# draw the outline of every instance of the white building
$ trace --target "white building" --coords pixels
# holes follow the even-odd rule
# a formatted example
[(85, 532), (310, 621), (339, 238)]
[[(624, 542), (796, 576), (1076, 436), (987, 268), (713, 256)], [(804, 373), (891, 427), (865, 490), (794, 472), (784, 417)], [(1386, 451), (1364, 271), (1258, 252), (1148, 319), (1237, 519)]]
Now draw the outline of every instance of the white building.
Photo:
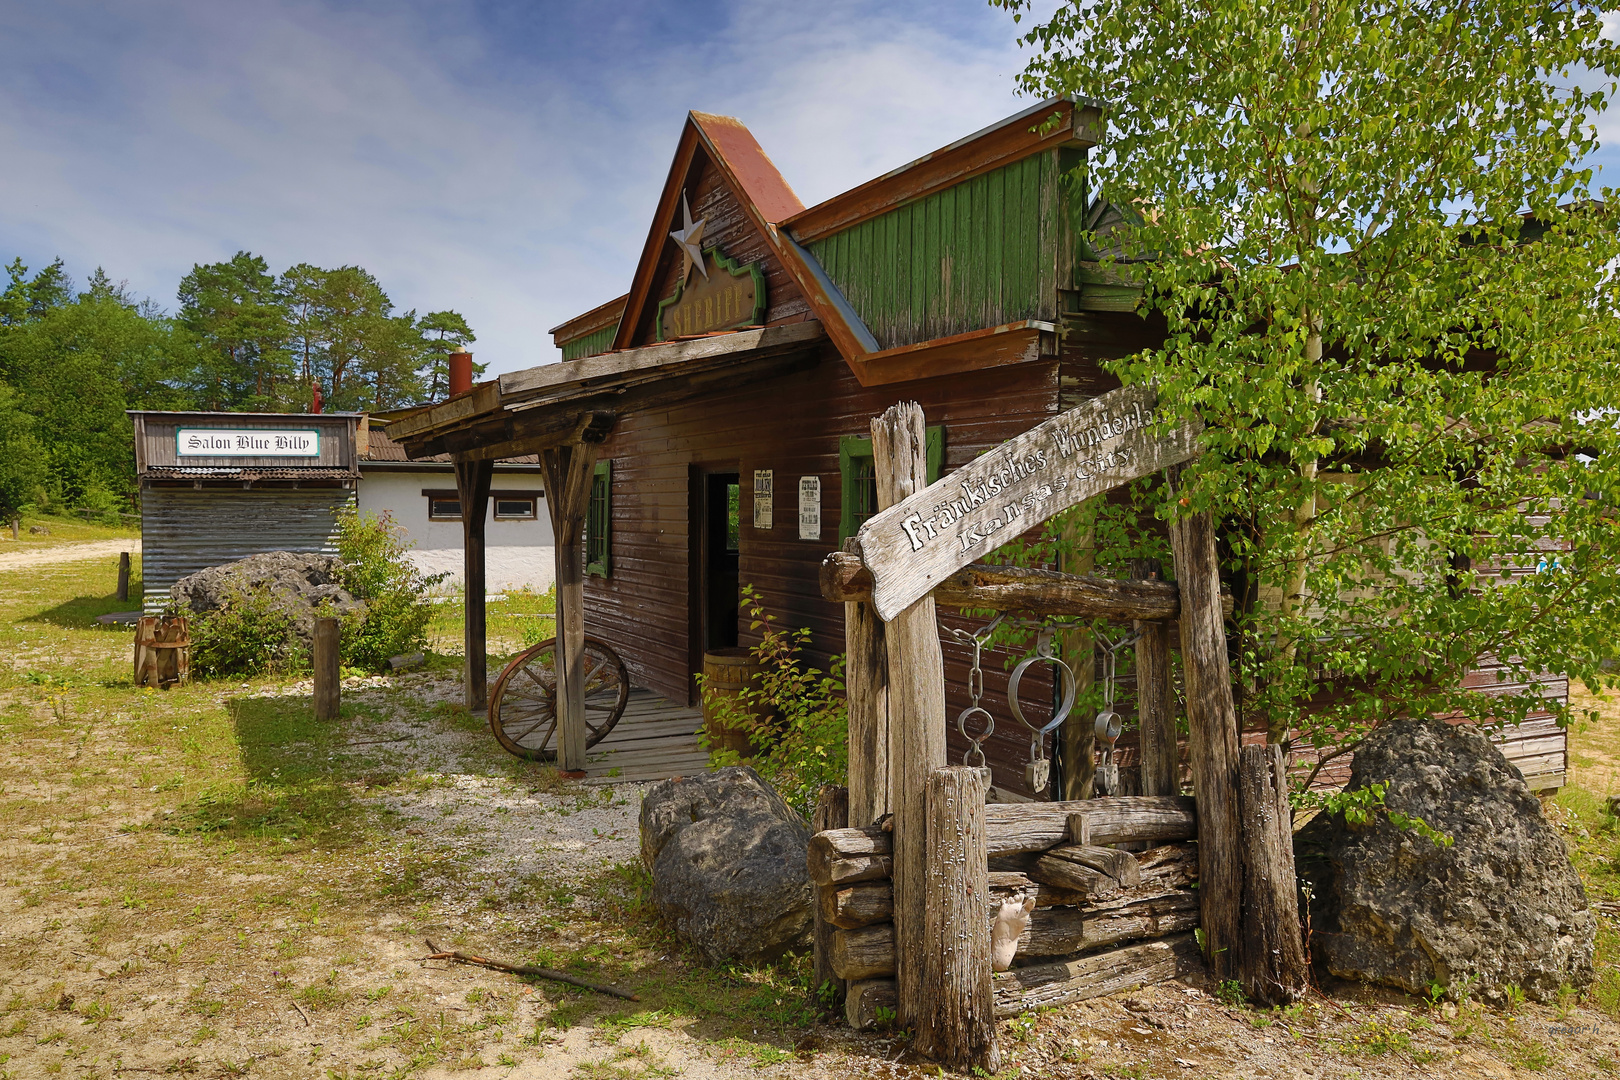
[[(463, 574), (463, 528), (452, 463), (447, 455), (410, 461), (401, 446), (382, 433), (378, 419), (373, 418), (360, 448), (357, 504), (361, 513), (389, 514), (411, 545), (409, 556), (425, 573), (449, 575), (439, 587), (443, 592), (460, 591)], [(554, 584), (554, 543), (537, 456), (532, 455), (495, 462), (486, 525), (486, 588), (491, 594), (522, 588), (545, 592)]]

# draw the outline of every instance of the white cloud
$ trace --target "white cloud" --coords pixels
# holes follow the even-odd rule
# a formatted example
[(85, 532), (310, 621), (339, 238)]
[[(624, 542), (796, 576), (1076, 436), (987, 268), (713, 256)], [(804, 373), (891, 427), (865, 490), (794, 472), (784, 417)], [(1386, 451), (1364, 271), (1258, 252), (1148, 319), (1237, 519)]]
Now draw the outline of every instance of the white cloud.
[[(686, 109), (728, 112), (743, 118), (807, 204), (821, 200), (1016, 110), (1011, 79), (1019, 66), (1009, 19), (973, 4), (913, 18), (845, 0), (803, 10), (762, 3), (736, 9), (720, 31), (694, 45), (639, 39), (544, 41), (548, 55), (615, 55), (612, 65), (551, 67), (522, 59), (524, 44), (499, 40), (472, 7), (336, 9), (284, 0), (247, 5), (176, 1), (142, 6), (139, 20), (100, 5), (53, 4), (20, 19), (0, 43), (0, 156), (8, 183), (0, 208), (0, 258), (19, 252), (36, 265), (60, 253), (81, 278), (98, 264), (165, 304), (189, 266), (252, 249), (279, 270), (294, 262), (357, 263), (377, 274), (401, 308), (457, 308), (479, 332), (479, 356), (501, 372), (555, 358), (546, 329), (626, 289)], [(600, 32), (623, 36), (634, 20), (622, 19)], [(558, 17), (549, 28), (594, 24)]]

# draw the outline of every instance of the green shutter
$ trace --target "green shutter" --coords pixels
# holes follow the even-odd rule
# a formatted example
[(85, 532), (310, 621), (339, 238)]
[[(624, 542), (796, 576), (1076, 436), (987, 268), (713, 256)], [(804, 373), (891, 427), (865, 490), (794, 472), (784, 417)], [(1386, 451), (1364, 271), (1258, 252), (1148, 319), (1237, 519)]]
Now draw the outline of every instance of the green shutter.
[[(839, 447), (839, 465), (841, 481), (841, 515), (839, 537), (840, 543), (857, 532), (866, 519), (876, 512), (875, 498), (868, 495), (873, 457), (871, 437), (841, 436)], [(944, 426), (929, 426), (926, 433), (926, 456), (927, 478), (930, 485), (938, 480), (943, 466), (944, 440)]]
[(586, 521), (585, 546), (586, 573), (606, 578), (610, 576), (611, 560), (611, 460), (600, 460), (595, 465)]

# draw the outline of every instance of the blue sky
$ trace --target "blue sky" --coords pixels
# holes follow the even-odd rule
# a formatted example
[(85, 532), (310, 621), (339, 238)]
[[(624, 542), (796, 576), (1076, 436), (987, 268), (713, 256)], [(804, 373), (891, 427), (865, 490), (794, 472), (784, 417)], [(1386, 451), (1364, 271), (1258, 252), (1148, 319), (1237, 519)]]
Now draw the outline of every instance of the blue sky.
[(19, 254), (34, 267), (60, 254), (80, 282), (97, 266), (172, 309), (177, 281), (192, 266), (251, 249), (278, 271), (295, 262), (362, 265), (377, 275), (400, 308), (460, 310), (479, 336), (473, 351), (497, 373), (554, 359), (548, 328), (625, 290), (687, 109), (731, 114), (747, 124), (808, 206), (1023, 107), (1012, 82), (1022, 64), (1010, 18), (982, 1), (754, 3), (258, 2), (34, 3), (0, 0), (0, 260)]
[[(244, 248), (264, 256), (278, 272), (294, 262), (362, 265), (377, 275), (401, 309), (454, 308), (467, 316), (479, 339), (473, 351), (497, 373), (555, 359), (547, 328), (625, 291), (687, 109), (741, 117), (808, 206), (1022, 108), (1013, 80), (1024, 64), (1010, 17), (978, 0), (844, 0), (573, 3), (451, 0), (304, 1), (146, 0), (136, 3), (0, 0), (0, 261), (18, 255), (35, 268), (60, 254), (80, 282), (97, 266), (172, 309), (177, 281), (194, 263), (221, 260)], [(1613, 111), (1601, 124), (1607, 141), (1620, 140), (1620, 123)]]

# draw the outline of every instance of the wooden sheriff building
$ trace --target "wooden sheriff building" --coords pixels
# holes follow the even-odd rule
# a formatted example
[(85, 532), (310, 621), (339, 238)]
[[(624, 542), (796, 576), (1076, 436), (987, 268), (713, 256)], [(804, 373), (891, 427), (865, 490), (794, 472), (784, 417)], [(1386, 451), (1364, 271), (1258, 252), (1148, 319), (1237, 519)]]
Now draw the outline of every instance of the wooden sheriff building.
[[(691, 702), (705, 652), (749, 640), (737, 601), (741, 583), (754, 584), (784, 627), (810, 626), (820, 666), (844, 648), (844, 606), (821, 598), (819, 564), (877, 510), (869, 420), (899, 400), (917, 400), (927, 414), (929, 479), (948, 473), (1059, 412), (1119, 386), (1101, 363), (1156, 343), (1159, 331), (1135, 312), (1138, 293), (1099, 273), (1075, 223), (1095, 224), (1106, 208), (1065, 176), (1099, 139), (1100, 113), (1084, 101), (1058, 98), (1041, 103), (814, 207), (805, 208), (747, 129), (735, 119), (692, 112), (684, 126), (628, 292), (554, 328), (565, 360), (505, 375), (393, 423), (388, 432), (412, 457), (448, 453), (474, 522), (496, 458), (539, 452), (553, 521), (564, 672), (583, 632), (606, 641), (623, 657), (635, 682), (677, 702)], [(1046, 797), (1024, 786), (1030, 734), (1008, 716), (1001, 657), (988, 664), (987, 704), (999, 720), (987, 747), (997, 788), (1011, 796)], [(1509, 750), (1525, 772), (1555, 786), (1564, 770), (1563, 739), (1549, 720), (1511, 735)], [(944, 647), (949, 717), (966, 706), (967, 652), (947, 637)], [(482, 622), (469, 612), (469, 706), (485, 707)], [(467, 579), (476, 597), (480, 556), (476, 534), (469, 539)], [(584, 751), (563, 738), (563, 766), (582, 768)], [(950, 760), (959, 761), (966, 746), (951, 723)], [(970, 625), (941, 608), (943, 625)], [(1024, 700), (1042, 697), (1026, 679)]]

